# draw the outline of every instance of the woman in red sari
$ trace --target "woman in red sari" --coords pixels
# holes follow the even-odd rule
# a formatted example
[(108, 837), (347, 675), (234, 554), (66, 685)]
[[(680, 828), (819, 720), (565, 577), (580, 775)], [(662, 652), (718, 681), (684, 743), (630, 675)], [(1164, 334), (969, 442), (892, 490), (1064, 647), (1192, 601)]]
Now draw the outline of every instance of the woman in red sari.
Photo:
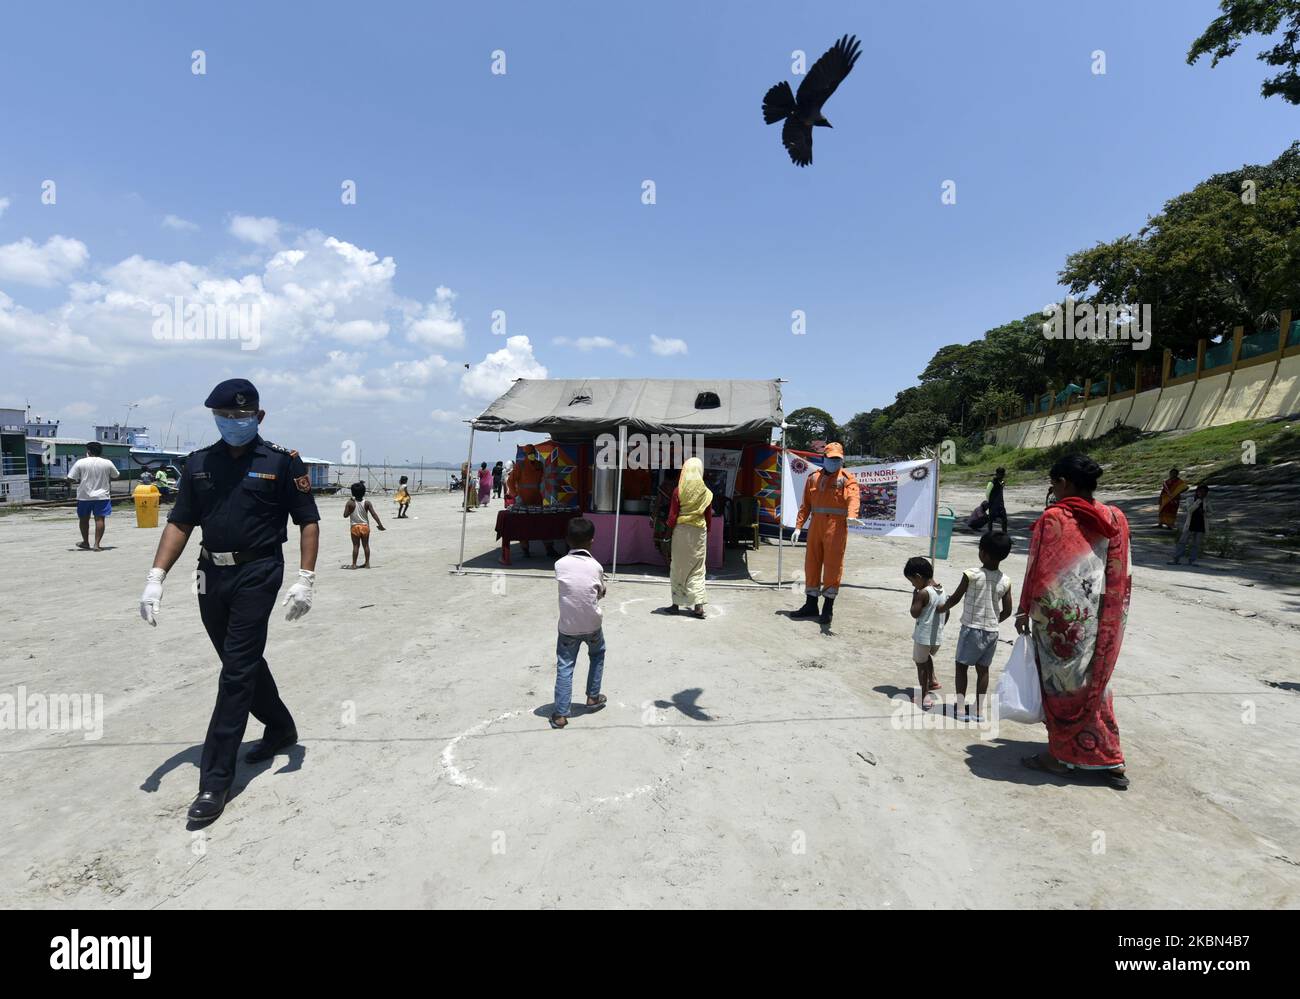
[(1102, 468), (1089, 458), (1077, 453), (1058, 460), (1049, 472), (1057, 500), (1034, 524), (1016, 628), (1022, 634), (1030, 634), (1039, 670), (1049, 751), (1022, 760), (1025, 766), (1063, 776), (1096, 770), (1111, 787), (1124, 790), (1128, 785), (1109, 685), (1122, 643), (1130, 596), (1129, 526), (1122, 511), (1092, 499)]
[(1181, 495), (1189, 487), (1188, 483), (1180, 478), (1179, 469), (1175, 468), (1170, 470), (1170, 477), (1162, 485), (1159, 503), (1159, 515), (1158, 524), (1160, 528), (1174, 529), (1181, 501)]

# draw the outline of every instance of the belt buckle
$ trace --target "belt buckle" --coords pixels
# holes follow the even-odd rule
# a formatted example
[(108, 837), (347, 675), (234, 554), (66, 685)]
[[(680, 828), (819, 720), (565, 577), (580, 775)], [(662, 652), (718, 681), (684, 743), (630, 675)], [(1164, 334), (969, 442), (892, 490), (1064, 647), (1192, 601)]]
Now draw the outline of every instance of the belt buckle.
[(219, 553), (209, 552), (211, 560), (215, 565), (222, 566), (236, 566), (235, 553)]

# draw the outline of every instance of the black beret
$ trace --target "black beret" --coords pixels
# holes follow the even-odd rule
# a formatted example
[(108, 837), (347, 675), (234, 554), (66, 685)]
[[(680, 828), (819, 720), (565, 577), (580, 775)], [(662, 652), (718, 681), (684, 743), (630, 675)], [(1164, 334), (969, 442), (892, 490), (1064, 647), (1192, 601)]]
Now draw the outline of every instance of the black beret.
[(246, 379), (237, 378), (226, 380), (218, 384), (211, 392), (203, 405), (211, 409), (248, 409), (255, 410), (259, 408), (259, 396), (256, 387)]

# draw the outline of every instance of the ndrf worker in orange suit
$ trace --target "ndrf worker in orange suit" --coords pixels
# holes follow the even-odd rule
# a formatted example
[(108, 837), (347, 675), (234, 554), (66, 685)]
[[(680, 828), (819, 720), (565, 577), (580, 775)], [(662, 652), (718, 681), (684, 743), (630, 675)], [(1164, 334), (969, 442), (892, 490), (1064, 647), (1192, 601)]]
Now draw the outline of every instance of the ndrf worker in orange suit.
[(824, 597), (819, 622), (825, 626), (831, 624), (834, 604), (841, 581), (849, 520), (856, 520), (859, 512), (859, 488), (855, 478), (843, 470), (843, 447), (839, 442), (826, 445), (823, 468), (809, 475), (796, 521), (795, 540), (804, 524), (812, 517), (808, 528), (805, 564), (805, 584), (806, 600), (804, 606), (792, 614), (792, 618), (805, 619), (818, 617), (817, 597)]

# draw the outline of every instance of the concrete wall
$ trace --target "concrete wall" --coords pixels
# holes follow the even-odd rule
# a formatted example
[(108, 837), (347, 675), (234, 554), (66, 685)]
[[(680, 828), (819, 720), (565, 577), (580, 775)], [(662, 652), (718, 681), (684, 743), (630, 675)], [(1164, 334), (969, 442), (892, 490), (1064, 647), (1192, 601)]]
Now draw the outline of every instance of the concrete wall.
[(1097, 401), (1089, 404), (1084, 410), (1079, 423), (1077, 431), (1073, 439), (1078, 440), (1086, 440), (1098, 435), (1098, 430), (1106, 405), (1105, 401)]
[(1112, 400), (1107, 403), (1098, 421), (1095, 433), (1099, 436), (1107, 432), (1113, 428), (1117, 421), (1121, 422), (1125, 420), (1132, 405), (1133, 397), (1131, 396), (1122, 399)]
[(1195, 381), (1190, 381), (1167, 387), (1162, 389), (1152, 414), (1141, 429), (1148, 431), (1166, 431), (1176, 429), (1195, 387)]
[(1177, 429), (1192, 430), (1250, 419), (1265, 419), (1300, 413), (1300, 353), (1275, 362), (1250, 365), (1233, 372), (1224, 371), (1171, 386), (1149, 390), (1121, 399), (1095, 403), (1059, 414), (1034, 416), (996, 428), (993, 435), (999, 445), (1037, 449), (1070, 440), (1084, 441), (1107, 433), (1118, 421), (1153, 433)]
[(1132, 399), (1132, 404), (1124, 419), (1125, 424), (1141, 429), (1145, 427), (1154, 412), (1162, 390), (1158, 387), (1138, 393)]
[(1203, 377), (1194, 383), (1194, 390), (1178, 424), (1178, 428), (1192, 430), (1205, 428), (1211, 425), (1211, 421), (1228, 386), (1231, 375), (1230, 370), (1219, 374)]
[(1275, 362), (1242, 368), (1233, 374), (1216, 413), (1212, 419), (1212, 425), (1222, 425), (1252, 418), (1263, 400), (1272, 381), (1276, 366)]
[(1260, 409), (1254, 414), (1254, 418), (1264, 418), (1287, 415), (1300, 411), (1300, 354), (1282, 358), (1272, 383), (1269, 388)]

